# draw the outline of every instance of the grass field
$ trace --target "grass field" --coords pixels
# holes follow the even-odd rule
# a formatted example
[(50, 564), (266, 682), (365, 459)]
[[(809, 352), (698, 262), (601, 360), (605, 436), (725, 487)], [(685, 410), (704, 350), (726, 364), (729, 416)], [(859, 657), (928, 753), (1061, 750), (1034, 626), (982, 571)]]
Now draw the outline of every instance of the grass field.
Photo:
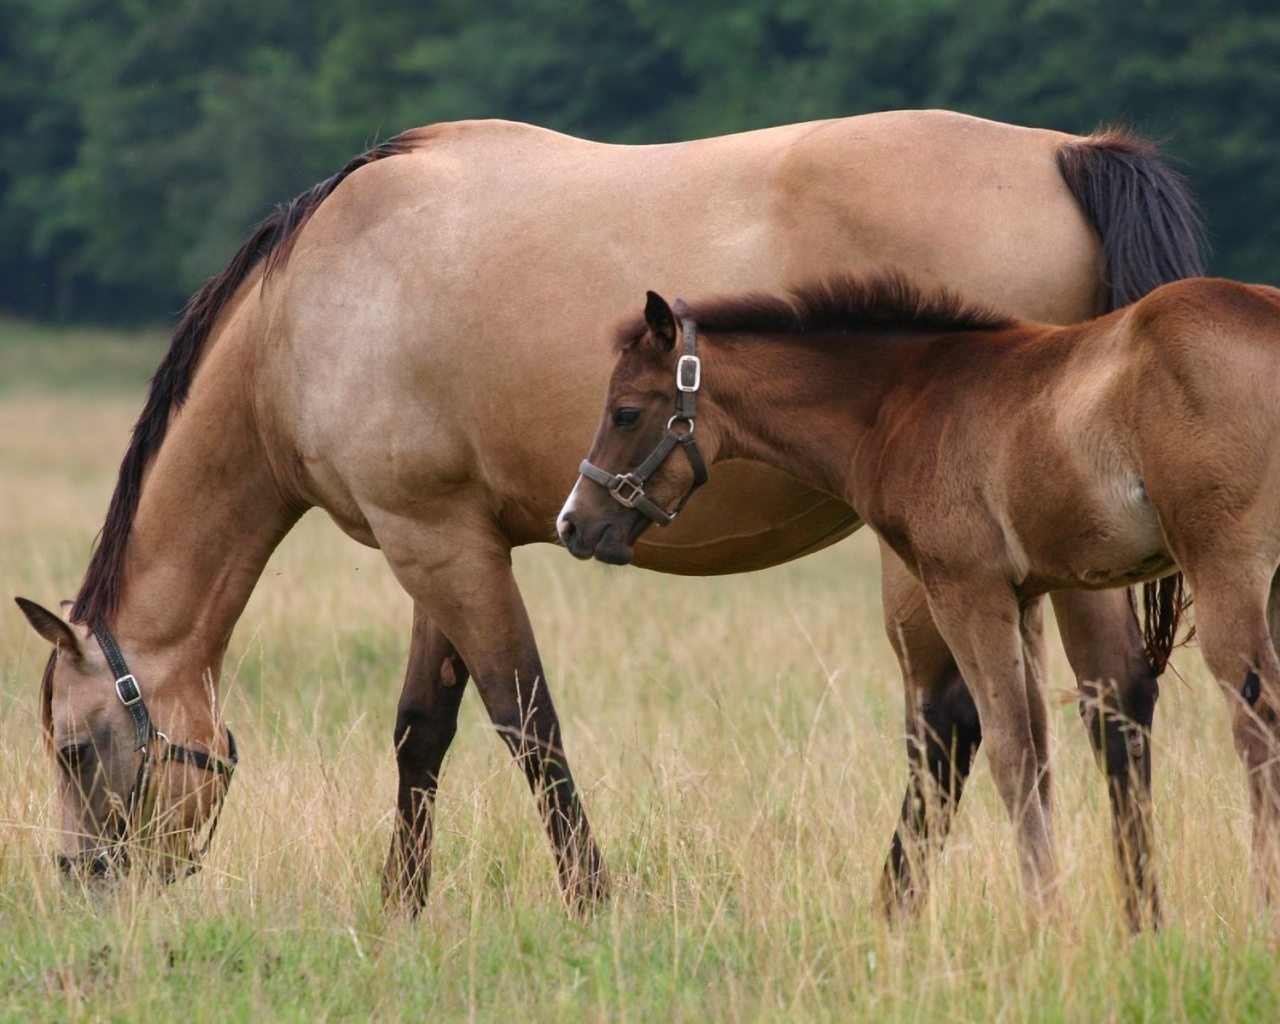
[[(10, 604), (0, 626), (0, 1019), (146, 1021), (490, 1020), (551, 1021), (1269, 1021), (1280, 1019), (1275, 943), (1251, 921), (1247, 880), (1247, 804), (1221, 701), (1192, 651), (1180, 652), (1164, 685), (1155, 731), (1157, 835), (1167, 926), (1158, 936), (1129, 937), (1120, 926), (1112, 883), (1106, 800), (1073, 704), (1056, 699), (1074, 685), (1055, 643), (1050, 677), (1063, 909), (1045, 921), (1024, 917), (1009, 827), (981, 758), (925, 915), (911, 927), (889, 929), (871, 912), (871, 898), (905, 784), (897, 671), (879, 622), (876, 550), (868, 535), (778, 570), (737, 578), (687, 580), (579, 564), (551, 547), (516, 554), (579, 782), (615, 881), (616, 899), (584, 928), (560, 911), (550, 852), (525, 785), (470, 694), (442, 786), (432, 902), (416, 924), (383, 915), (377, 876), (389, 834), (395, 779), (390, 737), (409, 624), (409, 603), (378, 558), (311, 513), (275, 555), (236, 632), (223, 683), (243, 758), (205, 871), (165, 890), (135, 885), (93, 898), (63, 884), (53, 867), (53, 773), (40, 739), (36, 686), (47, 649)], [(41, 331), (0, 323), (0, 583), (48, 605), (75, 591), (160, 340)]]

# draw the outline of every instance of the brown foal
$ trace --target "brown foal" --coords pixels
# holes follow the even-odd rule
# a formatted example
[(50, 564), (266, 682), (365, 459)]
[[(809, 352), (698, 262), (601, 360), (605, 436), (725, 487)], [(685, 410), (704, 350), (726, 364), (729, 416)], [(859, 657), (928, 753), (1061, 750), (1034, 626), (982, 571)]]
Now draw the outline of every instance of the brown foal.
[[(1276, 714), (1280, 704), (1280, 604), (1271, 600), (1280, 579), (1280, 406), (1273, 389), (1280, 376), (1280, 289), (1200, 278), (1166, 285), (1131, 306), (1086, 324), (1053, 328), (966, 305), (948, 292), (919, 290), (898, 274), (886, 273), (805, 287), (784, 300), (758, 295), (673, 308), (651, 292), (643, 321), (622, 331), (602, 423), (557, 527), (575, 556), (625, 564), (647, 526), (697, 483), (697, 467), (735, 458), (763, 462), (848, 502), (922, 583), (930, 612), (972, 688), (996, 784), (1015, 826), (1025, 888), (1036, 897), (1050, 890), (1055, 874), (1045, 710), (1027, 624), (1042, 596), (1055, 589), (1111, 589), (1183, 571), (1195, 595), (1204, 660), (1229, 695), (1236, 747), (1246, 770), (1252, 807), (1254, 879), (1261, 898), (1273, 896), (1280, 856), (1280, 766)], [(663, 435), (675, 435), (690, 458), (673, 455), (631, 474)]]

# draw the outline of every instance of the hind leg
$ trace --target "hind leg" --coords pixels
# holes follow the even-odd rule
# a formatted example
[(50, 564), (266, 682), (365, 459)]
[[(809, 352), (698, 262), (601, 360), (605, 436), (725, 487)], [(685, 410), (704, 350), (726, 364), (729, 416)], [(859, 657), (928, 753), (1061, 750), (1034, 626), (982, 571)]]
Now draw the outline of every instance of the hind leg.
[(982, 737), (976, 705), (946, 644), (933, 622), (922, 585), (913, 577), (896, 555), (882, 543), (882, 594), (887, 633), (903, 672), (906, 710), (906, 748), (909, 771), (907, 789), (878, 890), (877, 904), (888, 917), (915, 912), (927, 893), (931, 861), (944, 844)]
[(1157, 876), (1152, 859), (1151, 730), (1159, 691), (1157, 679), (1144, 652), (1138, 625), (1125, 590), (1056, 592), (1052, 598), (1063, 645), (1080, 690), (1080, 712), (1097, 760), (1106, 780), (1112, 816), (1113, 842), (1127, 922), (1134, 931), (1160, 922)]
[(1234, 557), (1228, 552), (1182, 563), (1196, 600), (1196, 628), (1203, 657), (1229, 700), (1235, 747), (1245, 769), (1252, 814), (1252, 853), (1254, 890), (1260, 905), (1269, 905), (1274, 913), (1280, 875), (1280, 721), (1280, 664), (1271, 628), (1278, 614), (1274, 607), (1278, 594), (1274, 563), (1260, 566), (1255, 558)]
[(399, 778), (396, 823), (382, 877), (385, 902), (414, 914), (426, 903), (430, 883), (434, 808), (442, 762), (456, 731), (458, 711), (468, 677), (467, 670), (456, 650), (420, 607), (415, 605), (411, 648), (395, 726), (394, 738)]

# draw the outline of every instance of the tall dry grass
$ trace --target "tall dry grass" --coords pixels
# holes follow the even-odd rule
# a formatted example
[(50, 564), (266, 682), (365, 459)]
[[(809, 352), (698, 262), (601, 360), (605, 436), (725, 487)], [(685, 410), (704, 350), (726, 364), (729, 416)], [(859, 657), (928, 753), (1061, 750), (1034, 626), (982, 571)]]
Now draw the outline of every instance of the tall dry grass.
[[(1054, 701), (1052, 723), (1063, 906), (1049, 919), (1028, 920), (1019, 892), (1010, 828), (981, 758), (925, 913), (910, 928), (886, 929), (869, 906), (905, 783), (898, 674), (880, 625), (875, 545), (864, 536), (782, 569), (733, 579), (679, 579), (579, 564), (552, 548), (517, 552), (517, 569), (538, 633), (573, 764), (615, 881), (615, 900), (584, 928), (561, 913), (549, 850), (525, 785), (470, 694), (442, 782), (432, 902), (416, 924), (383, 915), (376, 878), (388, 839), (395, 780), (390, 737), (411, 609), (376, 553), (354, 545), (313, 512), (274, 556), (236, 632), (223, 686), (243, 755), (214, 848), (201, 875), (163, 890), (132, 883), (97, 897), (64, 886), (53, 868), (52, 768), (42, 748), (35, 691), (46, 650), (13, 608), (0, 622), (0, 1019), (368, 1020), (443, 1019), (686, 1021), (723, 1020), (1270, 1020), (1280, 1009), (1272, 941), (1252, 923), (1247, 887), (1247, 805), (1222, 702), (1190, 651), (1164, 684), (1155, 733), (1157, 841), (1167, 923), (1161, 935), (1130, 938), (1118, 924), (1105, 797), (1073, 704)], [(53, 394), (31, 387), (0, 397), (0, 578), (6, 589), (51, 604), (75, 591), (139, 400), (134, 394)], [(1074, 685), (1055, 643), (1048, 684), (1052, 698)]]

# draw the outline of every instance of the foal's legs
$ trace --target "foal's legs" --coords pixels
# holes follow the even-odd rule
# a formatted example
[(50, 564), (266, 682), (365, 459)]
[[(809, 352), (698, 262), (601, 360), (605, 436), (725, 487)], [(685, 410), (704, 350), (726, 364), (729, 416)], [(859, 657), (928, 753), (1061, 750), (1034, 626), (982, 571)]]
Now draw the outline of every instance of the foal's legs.
[(1107, 781), (1113, 824), (1113, 838), (1123, 892), (1125, 914), (1130, 927), (1136, 930), (1159, 921), (1157, 878), (1151, 855), (1151, 732), (1159, 684), (1145, 655), (1137, 623), (1124, 590), (1101, 591), (1062, 591), (1051, 595), (1063, 645), (1080, 690), (1080, 712), (1097, 759)]
[[(472, 676), (494, 726), (520, 764), (533, 791), (553, 845), (562, 890), (572, 913), (583, 916), (593, 903), (608, 896), (607, 870), (592, 836), (563, 748), (560, 725), (548, 689), (531, 627), (511, 569), (510, 548), (496, 530), (477, 523), (473, 515), (433, 517), (430, 529), (406, 518), (367, 516), (380, 544), (398, 579), (442, 636), (447, 636)], [(457, 699), (435, 695), (438, 709)], [(448, 649), (440, 641), (434, 650), (440, 655)]]
[(979, 713), (993, 778), (1016, 829), (1025, 891), (1036, 899), (1043, 898), (1054, 880), (1055, 868), (1050, 814), (1042, 799), (1041, 758), (1044, 753), (1043, 725), (1045, 718), (1043, 696), (1037, 686), (1028, 683), (1021, 608), (1002, 576), (984, 577), (973, 571), (955, 576), (928, 573), (924, 580), (933, 616), (972, 691)]
[(1042, 808), (1047, 820), (1052, 817), (1051, 780), (1047, 715), (1044, 697), (1044, 684), (1047, 661), (1046, 640), (1044, 630), (1043, 600), (1038, 598), (1023, 604), (1019, 620), (1019, 630), (1022, 643), (1024, 667), (1024, 682), (1027, 692), (1027, 705), (1036, 764), (1036, 771)]
[(415, 603), (412, 638), (408, 664), (398, 710), (394, 734), (399, 775), (396, 822), (383, 874), (384, 896), (388, 903), (415, 914), (427, 900), (431, 871), (434, 805), (442, 761), (456, 732), (458, 710), (468, 677), (467, 670), (455, 648)]
[(982, 736), (977, 709), (950, 651), (932, 620), (923, 588), (897, 556), (881, 542), (882, 594), (886, 628), (903, 674), (906, 709), (906, 745), (910, 779), (879, 887), (877, 901), (886, 916), (914, 912), (927, 894), (931, 858), (943, 847)]

